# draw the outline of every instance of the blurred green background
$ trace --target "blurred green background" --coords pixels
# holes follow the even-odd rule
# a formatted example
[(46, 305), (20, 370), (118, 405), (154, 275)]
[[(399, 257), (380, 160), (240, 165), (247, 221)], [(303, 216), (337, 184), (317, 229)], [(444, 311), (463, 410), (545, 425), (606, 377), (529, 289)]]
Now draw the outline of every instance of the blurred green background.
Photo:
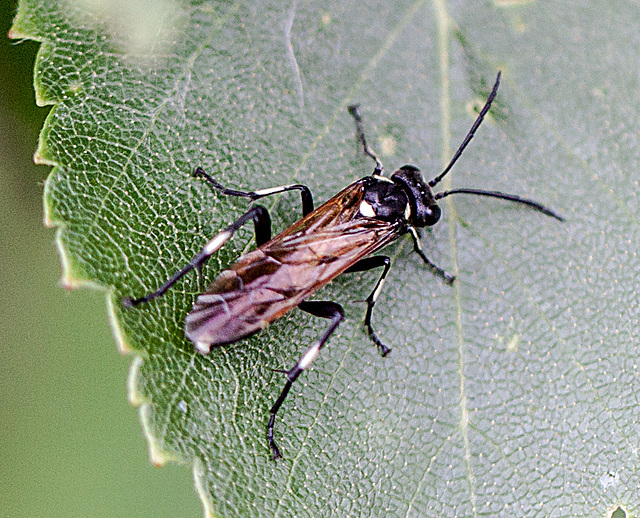
[(44, 228), (42, 222), (42, 194), (44, 181), (50, 168), (32, 164), (38, 135), (49, 109), (36, 107), (33, 86), (33, 66), (38, 44), (31, 41), (17, 42), (6, 38), (18, 3), (4, 0), (0, 5), (0, 229), (0, 318), (2, 323), (0, 373), (0, 517), (182, 517), (201, 516), (202, 511), (194, 490), (190, 467), (172, 465), (158, 470), (150, 464), (136, 409), (127, 404), (126, 379), (130, 359), (118, 354), (108, 326), (103, 293), (86, 289), (67, 292), (58, 285), (61, 271), (54, 243), (55, 230)]

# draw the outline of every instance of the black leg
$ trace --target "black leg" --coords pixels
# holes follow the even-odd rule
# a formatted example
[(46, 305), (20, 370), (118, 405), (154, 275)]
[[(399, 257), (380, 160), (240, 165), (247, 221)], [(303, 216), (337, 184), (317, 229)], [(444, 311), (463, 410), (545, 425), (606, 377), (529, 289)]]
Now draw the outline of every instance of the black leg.
[(383, 175), (383, 165), (369, 146), (366, 139), (360, 114), (358, 109), (358, 105), (352, 105), (348, 107), (348, 112), (352, 115), (355, 121), (358, 138), (363, 150), (363, 153), (371, 158), (376, 162), (376, 166), (372, 175)]
[(373, 329), (371, 322), (373, 308), (380, 294), (386, 277), (390, 268), (390, 259), (386, 256), (376, 256), (362, 259), (345, 271), (345, 273), (351, 273), (365, 271), (379, 267), (385, 267), (373, 290), (366, 300), (367, 304), (367, 311), (365, 316), (364, 325), (367, 331), (368, 336), (376, 346), (383, 357), (388, 355), (391, 351), (389, 347), (382, 343)]
[(283, 389), (280, 395), (271, 409), (267, 432), (267, 439), (273, 455), (273, 461), (281, 457), (280, 451), (274, 439), (274, 428), (275, 418), (277, 413), (288, 394), (292, 385), (302, 372), (311, 365), (324, 345), (340, 323), (344, 317), (343, 309), (339, 304), (328, 301), (306, 301), (301, 303), (298, 307), (304, 311), (318, 317), (331, 319), (331, 323), (329, 327), (321, 337), (310, 346), (293, 368), (285, 372), (287, 380)]
[(295, 184), (247, 192), (230, 189), (224, 187), (214, 179), (201, 168), (197, 167), (194, 171), (194, 176), (201, 176), (214, 188), (223, 194), (228, 195), (248, 198), (253, 201), (268, 196), (273, 195), (292, 190), (297, 190), (301, 191), (302, 211), (304, 217), (315, 209), (311, 192), (308, 187), (300, 184)]
[(161, 296), (174, 284), (187, 273), (195, 268), (200, 271), (203, 265), (208, 259), (212, 255), (223, 246), (240, 227), (250, 220), (254, 221), (255, 232), (258, 245), (269, 240), (271, 235), (270, 218), (267, 209), (261, 206), (254, 206), (228, 227), (208, 241), (201, 251), (184, 267), (178, 271), (168, 280), (156, 290), (140, 298), (133, 298), (127, 297), (122, 300), (123, 306), (130, 307), (144, 303)]
[(455, 280), (455, 276), (451, 275), (431, 261), (423, 252), (419, 237), (417, 232), (415, 228), (409, 225), (409, 230), (414, 242), (414, 250), (422, 259), (432, 270), (435, 274), (442, 278), (445, 283), (449, 285), (453, 284)]

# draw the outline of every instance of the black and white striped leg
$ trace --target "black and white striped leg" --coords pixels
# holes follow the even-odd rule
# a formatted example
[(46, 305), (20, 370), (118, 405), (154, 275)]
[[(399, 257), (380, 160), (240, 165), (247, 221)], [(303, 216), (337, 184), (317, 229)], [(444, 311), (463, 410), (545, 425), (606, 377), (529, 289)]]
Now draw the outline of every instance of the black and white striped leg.
[(352, 105), (348, 107), (348, 111), (353, 117), (355, 121), (358, 139), (359, 142), (362, 147), (363, 153), (373, 159), (376, 165), (372, 176), (383, 175), (383, 166), (381, 162), (373, 151), (368, 145), (365, 135), (361, 117), (359, 111), (358, 105)]
[(383, 357), (388, 355), (392, 350), (380, 340), (373, 329), (371, 322), (373, 308), (380, 294), (390, 267), (390, 259), (386, 256), (376, 256), (363, 259), (345, 271), (345, 273), (351, 273), (365, 271), (375, 268), (385, 267), (373, 290), (366, 300), (367, 304), (367, 311), (365, 316), (364, 325), (371, 340), (376, 346)]
[(267, 430), (267, 439), (272, 452), (272, 457), (274, 461), (281, 457), (280, 451), (276, 444), (274, 437), (274, 430), (275, 418), (277, 413), (288, 394), (293, 384), (302, 372), (309, 367), (318, 355), (320, 351), (337, 327), (344, 318), (344, 313), (343, 309), (339, 304), (328, 301), (304, 301), (297, 307), (315, 316), (332, 320), (331, 324), (322, 336), (310, 346), (293, 368), (285, 372), (287, 380), (281, 393), (272, 408)]
[(187, 273), (195, 268), (199, 271), (208, 259), (212, 255), (224, 245), (239, 228), (249, 221), (253, 219), (255, 228), (256, 240), (259, 245), (270, 240), (271, 232), (270, 216), (266, 208), (258, 205), (253, 207), (249, 210), (223, 231), (219, 233), (208, 241), (200, 252), (184, 267), (178, 271), (155, 291), (151, 292), (144, 296), (139, 298), (125, 298), (121, 301), (125, 307), (131, 307), (147, 302), (163, 295), (167, 290)]
[(419, 236), (417, 230), (413, 227), (409, 225), (409, 230), (414, 242), (414, 250), (422, 259), (432, 270), (437, 276), (441, 277), (446, 284), (451, 285), (455, 280), (455, 276), (451, 275), (431, 261), (423, 252)]
[(295, 184), (264, 189), (256, 191), (240, 191), (226, 188), (218, 182), (201, 168), (197, 167), (194, 171), (193, 175), (202, 177), (214, 188), (225, 195), (235, 196), (248, 198), (253, 201), (268, 196), (294, 190), (299, 190), (301, 194), (302, 211), (304, 217), (315, 209), (311, 192), (308, 187), (300, 184)]

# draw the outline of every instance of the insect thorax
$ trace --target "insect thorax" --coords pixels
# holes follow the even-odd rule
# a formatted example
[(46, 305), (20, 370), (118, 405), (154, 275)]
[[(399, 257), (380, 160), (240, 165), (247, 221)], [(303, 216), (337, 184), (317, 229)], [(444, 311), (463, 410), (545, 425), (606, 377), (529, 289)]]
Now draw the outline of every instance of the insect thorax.
[(406, 220), (410, 215), (410, 208), (409, 201), (403, 189), (399, 186), (387, 179), (378, 179), (370, 176), (370, 180), (366, 185), (363, 199), (360, 205), (360, 212), (363, 216), (370, 217), (386, 221)]

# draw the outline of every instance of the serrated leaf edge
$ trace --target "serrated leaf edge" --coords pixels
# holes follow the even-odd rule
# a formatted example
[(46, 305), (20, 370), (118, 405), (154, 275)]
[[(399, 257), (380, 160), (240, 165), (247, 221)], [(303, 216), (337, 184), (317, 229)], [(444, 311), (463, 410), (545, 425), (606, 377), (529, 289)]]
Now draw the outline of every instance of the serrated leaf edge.
[(81, 265), (75, 262), (64, 244), (64, 235), (67, 226), (66, 222), (55, 216), (52, 191), (54, 179), (63, 166), (48, 156), (47, 136), (59, 99), (51, 99), (44, 95), (43, 87), (38, 80), (38, 68), (43, 61), (41, 56), (52, 47), (44, 37), (37, 35), (23, 4), (21, 3), (8, 36), (17, 39), (29, 39), (40, 43), (34, 66), (34, 87), (36, 104), (40, 106), (53, 105), (44, 123), (39, 136), (37, 149), (33, 157), (34, 163), (53, 167), (44, 184), (43, 203), (43, 225), (48, 228), (55, 228), (55, 245), (60, 258), (62, 273), (60, 283), (65, 289), (87, 288), (105, 292), (108, 320), (119, 354), (132, 356), (127, 379), (128, 403), (138, 408), (138, 414), (147, 443), (150, 462), (157, 467), (163, 467), (170, 462), (181, 464), (191, 463), (195, 489), (203, 507), (204, 518), (215, 518), (213, 502), (206, 491), (204, 466), (198, 457), (186, 458), (178, 453), (164, 448), (161, 442), (151, 431), (150, 419), (153, 403), (138, 388), (137, 379), (144, 361), (144, 356), (142, 352), (131, 347), (119, 322), (116, 308), (117, 300), (112, 286), (106, 286), (94, 281), (86, 275), (77, 275), (81, 272), (85, 273)]

